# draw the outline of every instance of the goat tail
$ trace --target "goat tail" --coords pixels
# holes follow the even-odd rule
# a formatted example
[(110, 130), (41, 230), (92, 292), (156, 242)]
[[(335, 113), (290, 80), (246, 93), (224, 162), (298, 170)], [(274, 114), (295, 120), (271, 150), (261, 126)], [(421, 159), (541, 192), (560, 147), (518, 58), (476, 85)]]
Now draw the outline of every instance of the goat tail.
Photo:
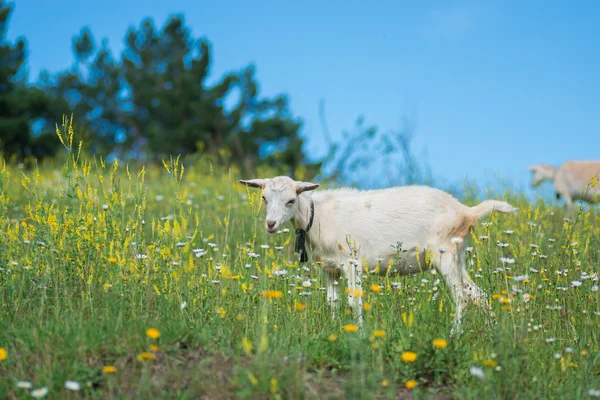
[(471, 214), (477, 221), (483, 217), (492, 212), (509, 213), (513, 213), (519, 210), (508, 203), (503, 201), (493, 200), (486, 200), (475, 206), (470, 208), (471, 210)]

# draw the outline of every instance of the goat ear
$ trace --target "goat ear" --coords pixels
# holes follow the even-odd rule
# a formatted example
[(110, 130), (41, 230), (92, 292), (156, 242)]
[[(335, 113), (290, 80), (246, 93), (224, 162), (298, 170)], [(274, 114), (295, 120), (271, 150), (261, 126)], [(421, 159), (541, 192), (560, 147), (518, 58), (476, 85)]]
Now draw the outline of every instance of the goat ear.
[(296, 185), (296, 191), (297, 195), (301, 194), (302, 192), (314, 190), (320, 186), (319, 184), (307, 182), (298, 182)]
[(528, 169), (529, 171), (534, 172), (538, 170), (539, 166), (537, 165), (531, 165), (533, 166), (529, 166)]
[(266, 181), (265, 179), (252, 179), (250, 180), (240, 180), (239, 182), (246, 185), (247, 186), (258, 188), (264, 188)]

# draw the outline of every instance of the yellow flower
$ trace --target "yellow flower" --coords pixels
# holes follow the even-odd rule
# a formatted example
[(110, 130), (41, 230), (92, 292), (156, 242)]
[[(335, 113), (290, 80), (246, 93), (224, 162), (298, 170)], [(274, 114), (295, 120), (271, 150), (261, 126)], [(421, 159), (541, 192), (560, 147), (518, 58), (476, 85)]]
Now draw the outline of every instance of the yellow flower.
[(381, 289), (379, 285), (374, 284), (370, 286), (370, 290), (375, 293), (380, 293), (381, 291)]
[(439, 349), (443, 349), (447, 347), (448, 343), (445, 339), (434, 339), (432, 343), (433, 343), (433, 346)]
[(252, 344), (248, 339), (244, 337), (242, 340), (242, 345), (243, 349), (246, 354), (251, 355), (252, 353), (252, 348), (253, 348)]
[(4, 348), (0, 347), (0, 361), (6, 360), (7, 356), (7, 352)]
[(147, 352), (141, 352), (137, 357), (138, 360), (141, 361), (146, 361), (150, 360), (151, 361), (155, 359), (155, 358), (154, 354)]
[(300, 311), (301, 311), (305, 310), (306, 306), (304, 304), (300, 303), (295, 303), (294, 306), (295, 310)]
[(389, 383), (387, 379), (383, 379), (381, 382), (381, 386), (385, 388), (388, 387)]
[(376, 349), (375, 350), (379, 348), (379, 344), (377, 343), (372, 343), (372, 349)]
[(358, 325), (348, 324), (343, 327), (346, 332), (357, 332), (359, 329)]
[(242, 314), (238, 314), (236, 317), (236, 320), (241, 321), (245, 320), (244, 319), (244, 316)]
[(486, 359), (483, 363), (484, 366), (493, 367), (497, 366), (497, 362), (493, 360)]
[(113, 263), (114, 263), (118, 260), (114, 257), (109, 257), (108, 260), (108, 262)]
[(385, 336), (385, 331), (383, 330), (377, 330), (373, 331), (373, 336), (378, 337), (380, 338)]
[(369, 303), (364, 303), (363, 308), (366, 311), (370, 311), (372, 307), (373, 306)]
[(333, 334), (331, 334), (328, 338), (328, 340), (331, 342), (335, 342), (333, 341), (337, 340), (337, 336)]
[(586, 356), (588, 354), (587, 350), (582, 350), (581, 353), (582, 356)]
[(415, 361), (417, 359), (417, 355), (415, 352), (409, 351), (405, 351), (407, 352), (403, 352), (401, 356), (401, 360), (406, 363), (410, 363)]
[(217, 312), (218, 315), (219, 313), (220, 318), (224, 319), (223, 318), (225, 317), (226, 313), (225, 309), (223, 307), (219, 307), (216, 312)]
[(408, 389), (412, 389), (416, 387), (417, 386), (417, 382), (414, 380), (408, 380), (407, 382), (406, 380), (405, 387)]
[(262, 297), (267, 298), (274, 299), (272, 298), (278, 299), (276, 298), (281, 298), (283, 294), (281, 291), (277, 290), (266, 290), (268, 291), (263, 291), (261, 295)]
[(157, 329), (153, 328), (151, 328), (146, 331), (147, 336), (152, 339), (157, 339), (160, 337), (160, 333)]
[(104, 366), (102, 370), (103, 373), (110, 374), (116, 373), (116, 367), (115, 367), (111, 365), (106, 365), (108, 366)]
[(362, 297), (363, 295), (363, 291), (360, 289), (354, 289), (346, 288), (345, 291), (346, 294), (349, 294), (358, 297)]
[(150, 345), (150, 350), (153, 352), (158, 352), (159, 350), (159, 346), (155, 344), (151, 344), (153, 345)]

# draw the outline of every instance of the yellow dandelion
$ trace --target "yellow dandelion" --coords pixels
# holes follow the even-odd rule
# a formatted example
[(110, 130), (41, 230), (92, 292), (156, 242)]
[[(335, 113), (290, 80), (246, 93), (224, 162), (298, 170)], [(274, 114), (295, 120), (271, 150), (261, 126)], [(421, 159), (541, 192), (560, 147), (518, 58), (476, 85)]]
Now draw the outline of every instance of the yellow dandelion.
[(493, 367), (497, 366), (497, 362), (493, 360), (491, 360), (487, 359), (483, 361), (483, 364), (484, 366)]
[(415, 352), (409, 351), (405, 351), (407, 352), (403, 352), (401, 356), (401, 360), (406, 363), (410, 363), (415, 361), (417, 359), (417, 355)]
[(153, 352), (158, 352), (159, 350), (159, 346), (155, 344), (151, 344), (153, 345), (150, 345), (150, 350)]
[(408, 389), (412, 389), (416, 387), (417, 386), (417, 382), (414, 380), (408, 380), (407, 382), (406, 380), (405, 387)]
[(109, 257), (108, 260), (108, 262), (113, 263), (114, 263), (118, 260), (114, 257)]
[(242, 314), (238, 314), (236, 317), (237, 322), (238, 321), (242, 321), (244, 320), (244, 316)]
[(283, 295), (283, 293), (281, 291), (277, 290), (266, 290), (268, 291), (263, 291), (261, 294), (262, 297), (272, 299), (277, 299), (282, 297)]
[(439, 349), (443, 349), (447, 347), (448, 343), (445, 339), (434, 339), (432, 343), (433, 343), (433, 346)]
[(375, 350), (379, 348), (379, 344), (375, 342), (376, 343), (372, 343), (371, 348)]
[(149, 338), (153, 339), (157, 339), (160, 337), (160, 333), (158, 329), (152, 328), (148, 329), (147, 328), (146, 334)]
[(300, 303), (295, 303), (294, 306), (295, 310), (300, 311), (301, 311), (305, 310), (306, 306), (304, 304)]
[(512, 311), (513, 307), (512, 309), (512, 306), (503, 306), (502, 305), (501, 310), (506, 311)]
[(3, 361), (7, 359), (7, 352), (4, 348), (0, 347), (0, 361)]
[(102, 368), (102, 372), (106, 374), (112, 374), (116, 373), (117, 370), (116, 367), (115, 367), (111, 365), (107, 365)]
[(373, 331), (373, 336), (378, 337), (380, 338), (385, 336), (385, 331), (383, 330), (377, 330)]
[(381, 382), (381, 386), (384, 388), (388, 387), (389, 385), (389, 381), (387, 379), (383, 379)]
[(370, 290), (375, 293), (380, 293), (381, 291), (381, 289), (379, 285), (374, 284), (370, 286)]
[(141, 352), (137, 357), (138, 360), (141, 361), (151, 361), (155, 360), (155, 358), (154, 354), (147, 352)]
[(358, 332), (359, 328), (357, 325), (352, 324), (348, 324), (343, 327), (346, 332), (352, 332), (350, 333), (357, 332)]
[(372, 307), (373, 306), (369, 303), (364, 303), (363, 308), (366, 311), (370, 311)]
[(333, 342), (337, 340), (337, 336), (333, 334), (331, 334), (328, 338), (329, 341), (332, 342)]
[(503, 296), (500, 294), (493, 294), (491, 298), (495, 300), (500, 298)]
[(586, 356), (588, 354), (587, 350), (582, 350), (581, 353), (582, 356)]

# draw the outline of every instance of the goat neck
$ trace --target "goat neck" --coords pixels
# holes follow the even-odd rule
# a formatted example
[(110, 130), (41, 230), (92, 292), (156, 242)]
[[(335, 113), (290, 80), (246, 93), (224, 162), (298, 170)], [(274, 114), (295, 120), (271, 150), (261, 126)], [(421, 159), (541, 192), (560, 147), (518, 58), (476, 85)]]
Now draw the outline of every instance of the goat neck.
[[(305, 230), (309, 224), (311, 213), (311, 205), (310, 207), (311, 200), (310, 196), (302, 192), (297, 198), (297, 208), (295, 213), (291, 220), (292, 223), (295, 229), (299, 228)], [(317, 214), (316, 205), (315, 203), (315, 208), (313, 220), (313, 226), (315, 225)]]

